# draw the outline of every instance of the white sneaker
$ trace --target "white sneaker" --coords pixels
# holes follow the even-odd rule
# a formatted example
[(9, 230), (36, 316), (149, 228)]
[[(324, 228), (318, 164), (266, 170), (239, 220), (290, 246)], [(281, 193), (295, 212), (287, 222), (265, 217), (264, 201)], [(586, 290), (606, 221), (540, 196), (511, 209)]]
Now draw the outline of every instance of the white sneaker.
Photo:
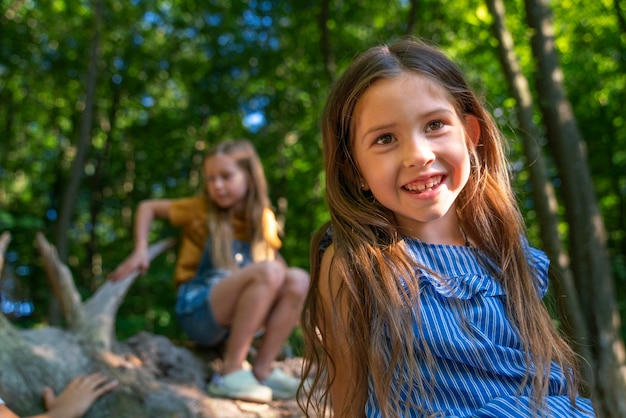
[(270, 374), (262, 383), (264, 385), (272, 389), (273, 399), (278, 400), (287, 400), (295, 397), (302, 379), (291, 376), (287, 374), (279, 368), (274, 368)]
[(262, 403), (269, 403), (272, 399), (272, 390), (270, 387), (260, 384), (254, 376), (251, 370), (244, 369), (221, 376), (216, 372), (207, 388), (208, 393), (214, 396), (253, 402)]

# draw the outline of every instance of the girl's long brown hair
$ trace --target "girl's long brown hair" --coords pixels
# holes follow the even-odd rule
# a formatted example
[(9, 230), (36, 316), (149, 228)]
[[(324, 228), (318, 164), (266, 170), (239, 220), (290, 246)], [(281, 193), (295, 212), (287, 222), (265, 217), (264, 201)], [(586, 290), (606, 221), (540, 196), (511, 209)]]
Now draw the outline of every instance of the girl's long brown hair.
[[(339, 416), (363, 416), (370, 378), (383, 417), (401, 416), (403, 411), (416, 406), (401, 404), (395, 387), (414, 381), (421, 397), (429, 396), (428, 381), (418, 374), (417, 362), (431, 363), (430, 353), (415, 354), (409, 341), (415, 335), (411, 313), (406, 304), (414, 306), (420, 302), (408, 295), (419, 295), (415, 273), (416, 267), (407, 254), (392, 213), (359, 187), (361, 177), (353, 156), (352, 117), (356, 103), (370, 85), (381, 79), (412, 73), (426, 77), (446, 90), (461, 120), (467, 115), (474, 115), (479, 122), (481, 135), (475, 150), (470, 152), (471, 170), (467, 184), (457, 199), (456, 206), (462, 228), (475, 246), (485, 252), (501, 271), (493, 273), (505, 288), (507, 315), (521, 336), (526, 354), (527, 371), (533, 366), (533, 374), (528, 372), (521, 386), (532, 383), (534, 405), (540, 410), (548, 390), (551, 361), (555, 361), (565, 371), (569, 398), (574, 404), (577, 391), (576, 355), (556, 332), (549, 315), (538, 294), (521, 238), (525, 233), (525, 226), (511, 187), (503, 140), (497, 125), (467, 81), (459, 68), (439, 50), (416, 39), (404, 38), (389, 46), (374, 47), (357, 58), (334, 85), (327, 100), (322, 119), (323, 148), (326, 174), (326, 197), (331, 217), (334, 252), (331, 268), (334, 285), (326, 284), (327, 289), (338, 289), (332, 297), (343, 305), (325, 313), (318, 294), (320, 260), (319, 241), (327, 225), (317, 232), (311, 243), (311, 285), (302, 316), (306, 352), (305, 373), (314, 377), (314, 387), (300, 403), (303, 410), (316, 417), (330, 414), (331, 401), (328, 389), (334, 380), (333, 365), (339, 362), (349, 365), (351, 375), (345, 380), (353, 383), (347, 388), (345, 405)], [(346, 358), (331, 358), (321, 328), (331, 337), (347, 345)], [(402, 382), (392, 382), (392, 371), (407, 370)], [(407, 290), (399, 286), (397, 277), (404, 277)], [(324, 318), (333, 325), (324, 330)]]
[[(267, 184), (262, 164), (256, 150), (247, 139), (235, 140), (220, 142), (208, 151), (205, 157), (205, 161), (212, 156), (223, 154), (231, 157), (246, 174), (248, 190), (246, 195), (245, 218), (250, 228), (250, 235), (251, 251), (254, 261), (258, 261), (275, 258), (274, 251), (265, 239), (263, 228), (263, 217), (265, 209), (270, 207)], [(209, 238), (211, 243), (212, 257), (216, 266), (226, 268), (235, 268), (232, 252), (232, 247), (234, 236), (232, 221), (234, 214), (232, 209), (220, 209), (209, 197), (208, 220)]]

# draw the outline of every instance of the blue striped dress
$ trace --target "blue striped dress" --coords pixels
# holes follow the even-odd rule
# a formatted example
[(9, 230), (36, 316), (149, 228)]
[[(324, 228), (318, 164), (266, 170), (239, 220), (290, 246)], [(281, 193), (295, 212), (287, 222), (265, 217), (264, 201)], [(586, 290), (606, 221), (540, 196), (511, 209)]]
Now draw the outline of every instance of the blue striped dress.
[[(478, 249), (470, 247), (430, 244), (408, 239), (407, 249), (417, 263), (439, 273), (445, 280), (445, 284), (427, 271), (421, 271), (419, 275), (421, 294), (420, 305), (421, 327), (415, 326), (415, 333), (423, 337), (423, 341), (414, 340), (414, 349), (419, 352), (426, 343), (434, 358), (433, 366), (420, 365), (420, 373), (425, 379), (427, 392), (432, 395), (423, 400), (414, 386), (406, 384), (398, 388), (403, 404), (420, 405), (402, 416), (419, 417), (432, 415), (442, 417), (489, 417), (508, 418), (532, 416), (530, 387), (519, 388), (526, 371), (526, 362), (520, 338), (507, 318), (503, 301), (505, 296), (504, 289), (488, 271), (489, 259)], [(545, 409), (538, 416), (559, 417), (593, 417), (594, 413), (590, 400), (578, 397), (576, 409), (572, 407), (566, 394), (564, 372), (554, 363), (551, 368), (549, 390)], [(528, 247), (529, 261), (536, 271), (538, 293), (543, 298), (548, 288), (547, 270), (549, 262), (544, 252)], [(367, 417), (382, 417), (370, 383), (365, 411)]]

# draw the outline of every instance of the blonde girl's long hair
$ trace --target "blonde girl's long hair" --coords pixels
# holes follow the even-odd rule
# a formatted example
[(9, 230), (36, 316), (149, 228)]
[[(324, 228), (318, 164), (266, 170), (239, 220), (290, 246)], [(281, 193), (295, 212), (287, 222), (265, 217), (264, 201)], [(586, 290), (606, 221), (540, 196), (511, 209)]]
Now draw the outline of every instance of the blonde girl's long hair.
[[(250, 229), (250, 241), (252, 257), (255, 262), (275, 258), (275, 253), (270, 244), (266, 241), (263, 228), (263, 218), (265, 210), (270, 207), (267, 183), (261, 161), (254, 147), (247, 139), (235, 140), (220, 142), (208, 151), (205, 157), (205, 161), (213, 156), (222, 154), (234, 158), (239, 168), (245, 172), (247, 180), (247, 189), (245, 209), (245, 219)], [(213, 261), (217, 267), (232, 269), (236, 266), (232, 252), (232, 247), (234, 238), (233, 223), (234, 209), (223, 209), (217, 206), (209, 197), (208, 214), (208, 227)]]
[[(565, 369), (569, 399), (574, 403), (577, 391), (576, 356), (555, 330), (548, 313), (539, 297), (521, 239), (526, 229), (511, 187), (503, 140), (495, 122), (469, 85), (460, 69), (439, 50), (416, 39), (404, 38), (391, 45), (371, 48), (355, 60), (333, 86), (327, 101), (322, 118), (323, 147), (326, 175), (326, 197), (331, 217), (334, 252), (331, 268), (333, 279), (340, 282), (326, 288), (338, 290), (331, 297), (342, 304), (340, 313), (336, 307), (326, 313), (315, 290), (320, 286), (319, 268), (321, 257), (319, 241), (326, 226), (318, 231), (311, 244), (311, 283), (302, 316), (306, 353), (305, 371), (314, 377), (314, 387), (300, 403), (302, 408), (316, 416), (324, 416), (330, 409), (329, 387), (335, 377), (332, 373), (334, 363), (348, 364), (352, 374), (344, 380), (351, 382), (344, 396), (348, 399), (339, 415), (343, 417), (363, 416), (369, 378), (383, 417), (397, 416), (416, 406), (402, 404), (395, 388), (412, 383), (422, 399), (429, 397), (428, 383), (418, 372), (417, 363), (431, 364), (433, 358), (427, 350), (421, 354), (413, 352), (412, 336), (418, 339), (408, 303), (414, 306), (420, 302), (409, 295), (419, 295), (414, 262), (410, 260), (392, 214), (359, 186), (361, 177), (353, 156), (352, 117), (356, 103), (370, 85), (378, 80), (411, 73), (426, 77), (446, 90), (461, 120), (467, 115), (474, 115), (479, 121), (481, 134), (478, 145), (470, 154), (471, 170), (467, 184), (458, 197), (456, 205), (462, 227), (474, 245), (482, 250), (500, 270), (493, 273), (507, 291), (506, 308), (508, 317), (521, 336), (528, 370), (522, 386), (530, 382), (534, 404), (540, 409), (548, 390), (551, 360)], [(324, 330), (349, 346), (342, 358), (332, 358), (323, 336), (319, 334), (325, 318), (333, 324)], [(392, 373), (398, 370), (406, 371), (401, 382), (392, 380)], [(405, 277), (406, 290), (400, 286), (398, 277)]]

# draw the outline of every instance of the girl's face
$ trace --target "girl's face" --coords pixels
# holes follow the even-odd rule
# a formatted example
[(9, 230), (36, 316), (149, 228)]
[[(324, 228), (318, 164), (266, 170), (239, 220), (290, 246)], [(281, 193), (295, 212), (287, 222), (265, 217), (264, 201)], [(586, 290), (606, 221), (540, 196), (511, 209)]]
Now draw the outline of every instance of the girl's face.
[[(458, 221), (455, 209), (455, 200), (466, 183), (470, 172), (469, 148), (478, 140), (479, 130), (478, 123), (474, 117), (468, 116), (465, 121), (459, 118), (445, 90), (434, 82), (422, 76), (410, 73), (405, 73), (396, 77), (378, 80), (369, 87), (357, 103), (354, 112), (354, 129), (353, 148), (365, 189), (370, 190), (378, 202), (393, 212), (401, 233), (434, 243), (457, 243), (460, 239)], [(466, 122), (472, 141), (466, 141)]]
[(204, 166), (204, 173), (207, 191), (212, 201), (219, 207), (223, 209), (228, 209), (243, 210), (245, 207), (245, 200), (248, 190), (247, 174), (241, 169), (233, 158), (224, 154), (216, 154), (205, 159)]

